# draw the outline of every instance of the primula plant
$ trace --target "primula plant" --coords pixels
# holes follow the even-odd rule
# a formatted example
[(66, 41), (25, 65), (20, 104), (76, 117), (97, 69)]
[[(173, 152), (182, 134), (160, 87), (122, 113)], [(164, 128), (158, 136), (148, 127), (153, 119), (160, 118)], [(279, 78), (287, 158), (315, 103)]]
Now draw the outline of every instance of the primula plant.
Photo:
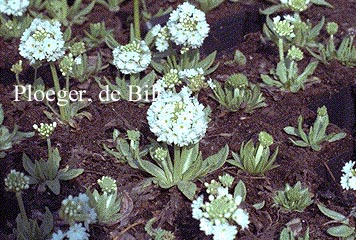
[(309, 240), (310, 238), (309, 233), (309, 229), (308, 227), (303, 237), (295, 237), (295, 233), (288, 227), (282, 230), (280, 235), (279, 240)]
[(356, 170), (354, 167), (356, 162), (350, 161), (346, 163), (342, 169), (342, 172), (343, 174), (340, 181), (341, 187), (346, 190), (352, 189), (350, 190), (356, 190)]
[(155, 240), (172, 240), (176, 239), (174, 234), (171, 232), (166, 230), (159, 227), (157, 228), (153, 228), (153, 224), (154, 224), (156, 220), (154, 217), (147, 222), (145, 226), (145, 230), (150, 237)]
[(219, 82), (210, 80), (208, 83), (213, 92), (212, 98), (219, 102), (220, 104), (228, 110), (234, 112), (241, 110), (245, 112), (250, 113), (256, 109), (267, 106), (264, 101), (265, 99), (262, 94), (258, 86), (249, 82), (246, 76), (242, 74), (232, 74), (226, 81), (223, 88)]
[(208, 201), (204, 202), (204, 196), (202, 195), (192, 202), (192, 217), (200, 221), (200, 230), (205, 232), (206, 235), (213, 235), (213, 240), (234, 240), (239, 229), (243, 230), (248, 228), (249, 222), (250, 224), (249, 215), (243, 207), (243, 203), (246, 197), (246, 189), (244, 184), (241, 180), (236, 186), (233, 194), (229, 193), (229, 190), (232, 186), (234, 179), (231, 175), (226, 174), (219, 177), (219, 181), (212, 180), (210, 183), (205, 183), (206, 191), (209, 194)]
[(293, 187), (287, 184), (286, 185), (284, 190), (276, 192), (274, 198), (273, 198), (275, 206), (278, 206), (283, 211), (288, 212), (295, 211), (299, 212), (303, 212), (305, 208), (309, 206), (313, 203), (312, 196), (308, 189), (309, 188), (302, 188), (302, 184), (298, 181)]
[(320, 151), (322, 143), (327, 141), (332, 142), (339, 140), (345, 137), (346, 133), (342, 132), (338, 133), (326, 134), (326, 131), (329, 124), (329, 117), (327, 112), (327, 108), (324, 106), (317, 109), (317, 117), (313, 125), (309, 130), (309, 133), (304, 132), (303, 127), (303, 117), (301, 114), (298, 118), (298, 126), (297, 128), (289, 126), (284, 128), (284, 130), (287, 134), (295, 136), (301, 138), (301, 140), (295, 140), (291, 138), (290, 139), (292, 143), (300, 147), (310, 147), (316, 151)]
[(252, 139), (246, 143), (242, 143), (240, 150), (240, 154), (232, 152), (233, 159), (228, 160), (229, 163), (243, 170), (250, 174), (254, 175), (263, 174), (268, 171), (274, 168), (278, 167), (278, 165), (274, 165), (278, 152), (278, 147), (272, 155), (271, 155), (269, 146), (273, 144), (273, 137), (266, 132), (259, 132), (259, 142), (256, 147), (255, 147)]
[(18, 126), (16, 125), (15, 124), (14, 129), (11, 133), (9, 130), (6, 126), (3, 126), (4, 116), (3, 107), (2, 109), (2, 104), (0, 104), (0, 159), (5, 157), (6, 156), (6, 152), (4, 151), (11, 149), (13, 143), (19, 142), (23, 139), (32, 137), (35, 134), (32, 132), (22, 132), (18, 131)]

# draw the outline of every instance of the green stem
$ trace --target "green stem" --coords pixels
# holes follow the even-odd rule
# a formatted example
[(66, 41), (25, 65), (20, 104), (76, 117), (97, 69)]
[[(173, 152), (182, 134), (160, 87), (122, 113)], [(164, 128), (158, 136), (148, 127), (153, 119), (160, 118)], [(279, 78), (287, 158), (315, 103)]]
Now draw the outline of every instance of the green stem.
[(283, 39), (281, 38), (279, 38), (278, 45), (279, 49), (279, 53), (280, 61), (283, 62), (284, 62), (284, 54), (283, 43)]
[(16, 81), (18, 86), (20, 86), (21, 85), (19, 79), (19, 74), (17, 72), (16, 77)]
[(28, 220), (24, 205), (22, 197), (22, 193), (20, 192), (16, 192), (16, 196), (18, 203), (20, 211), (20, 213), (22, 218), (26, 223), (27, 224), (28, 224)]
[[(65, 89), (68, 94), (70, 89), (70, 87), (69, 76), (66, 76), (66, 89)], [(68, 99), (69, 98), (69, 94), (68, 95)]]
[[(60, 86), (58, 77), (54, 63), (55, 62), (50, 62), (50, 67), (52, 75), (54, 86), (55, 91), (57, 99), (58, 102), (58, 95), (60, 90)], [(60, 116), (61, 120), (66, 120), (65, 107), (63, 106), (59, 106), (60, 114)]]
[(140, 40), (141, 39), (140, 26), (140, 17), (139, 0), (134, 0), (134, 27), (135, 35), (136, 39)]
[(48, 157), (51, 153), (51, 142), (50, 138), (47, 138), (47, 143), (48, 153)]

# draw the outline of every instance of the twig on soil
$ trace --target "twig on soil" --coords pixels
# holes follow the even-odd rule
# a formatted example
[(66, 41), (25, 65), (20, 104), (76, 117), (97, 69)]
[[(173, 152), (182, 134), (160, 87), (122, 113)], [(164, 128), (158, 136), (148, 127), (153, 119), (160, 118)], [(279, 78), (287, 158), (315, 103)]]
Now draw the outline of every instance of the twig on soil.
[(139, 221), (135, 223), (134, 223), (123, 230), (119, 233), (117, 233), (119, 234), (112, 239), (114, 240), (120, 240), (119, 236), (121, 236), (128, 231), (138, 225), (143, 224), (145, 223), (143, 222), (145, 221), (141, 220)]
[(323, 163), (331, 177), (332, 177), (333, 181), (336, 182), (336, 180), (328, 165), (326, 165), (328, 164), (323, 161)]

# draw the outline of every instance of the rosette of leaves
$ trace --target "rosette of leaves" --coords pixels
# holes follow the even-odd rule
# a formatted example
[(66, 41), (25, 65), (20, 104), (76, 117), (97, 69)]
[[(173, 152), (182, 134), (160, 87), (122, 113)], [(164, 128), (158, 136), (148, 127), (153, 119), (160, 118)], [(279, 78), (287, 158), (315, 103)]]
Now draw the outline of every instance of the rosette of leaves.
[(192, 145), (181, 147), (174, 145), (174, 153), (172, 157), (169, 153), (168, 147), (165, 143), (161, 146), (154, 142), (150, 149), (150, 154), (155, 163), (138, 158), (134, 167), (146, 172), (153, 176), (153, 181), (163, 188), (169, 188), (176, 186), (187, 198), (191, 200), (193, 199), (197, 188), (193, 181), (198, 178), (206, 175), (220, 168), (225, 162), (227, 158), (229, 150), (227, 145), (217, 153), (212, 155), (205, 159), (202, 158), (202, 154), (199, 150), (199, 143)]
[(166, 230), (159, 227), (157, 228), (153, 228), (153, 226), (154, 222), (155, 224), (156, 218), (152, 218), (146, 223), (145, 228), (146, 233), (155, 240), (173, 240), (175, 239), (175, 235), (171, 232)]
[(33, 136), (34, 136), (34, 132), (22, 132), (18, 131), (18, 126), (16, 125), (15, 124), (14, 129), (11, 133), (8, 128), (2, 125), (4, 120), (4, 114), (2, 106), (2, 104), (0, 104), (0, 158), (3, 158), (7, 155), (4, 151), (12, 148), (12, 144), (20, 141), (25, 138), (29, 138)]
[(265, 132), (259, 132), (259, 143), (255, 146), (253, 140), (249, 140), (246, 144), (243, 142), (240, 149), (240, 154), (232, 152), (233, 159), (229, 159), (227, 162), (235, 166), (250, 174), (254, 175), (263, 174), (266, 172), (279, 166), (272, 164), (275, 162), (278, 152), (278, 146), (275, 151), (271, 156), (270, 147), (273, 143), (273, 137), (269, 134)]
[(82, 25), (87, 19), (86, 15), (88, 15), (92, 10), (96, 2), (97, 1), (92, 1), (90, 4), (83, 8), (82, 7), (82, 0), (75, 0), (73, 4), (70, 7), (67, 1), (68, 0), (49, 0), (45, 2), (45, 8), (51, 18), (59, 20), (63, 25), (67, 27), (76, 24)]
[(113, 137), (112, 144), (106, 145), (105, 143), (103, 146), (104, 150), (109, 154), (113, 156), (120, 162), (127, 162), (131, 166), (136, 166), (134, 160), (141, 158), (147, 155), (148, 149), (146, 148), (141, 151), (139, 146), (140, 136), (140, 132), (133, 130), (127, 130), (127, 135), (128, 141), (124, 138), (120, 137), (120, 132), (115, 128), (113, 132)]
[(100, 54), (95, 55), (97, 56), (92, 56), (96, 59), (95, 64), (89, 64), (89, 57), (85, 53), (81, 55), (80, 56), (81, 60), (81, 64), (74, 64), (71, 76), (72, 77), (82, 83), (86, 81), (91, 77), (97, 75), (99, 72), (108, 67), (108, 65), (102, 65), (102, 59)]
[(6, 40), (8, 40), (12, 38), (20, 38), (25, 30), (29, 27), (33, 19), (32, 18), (29, 14), (22, 16), (18, 17), (14, 17), (11, 19), (6, 18), (2, 13), (0, 16), (1, 25), (0, 26), (0, 36), (4, 38)]
[(119, 221), (122, 216), (123, 215), (119, 213), (121, 208), (121, 201), (122, 197), (117, 194), (117, 187), (115, 182), (115, 189), (112, 191), (106, 191), (102, 188), (101, 187), (102, 193), (99, 193), (96, 189), (92, 192), (88, 189), (86, 193), (88, 195), (89, 199), (89, 203), (91, 207), (95, 209), (99, 223), (104, 224), (110, 224), (108, 225), (114, 224)]
[(102, 5), (108, 9), (109, 11), (114, 12), (118, 12), (120, 9), (120, 4), (121, 4), (126, 0), (96, 0), (97, 2), (98, 3)]
[(70, 180), (75, 178), (84, 172), (84, 169), (72, 169), (68, 166), (62, 169), (59, 169), (60, 165), (61, 157), (57, 148), (55, 148), (49, 153), (48, 160), (40, 159), (38, 162), (37, 160), (33, 163), (29, 157), (24, 153), (22, 159), (24, 169), (30, 174), (30, 184), (39, 184), (38, 189), (43, 192), (47, 186), (54, 194), (58, 195), (60, 192), (60, 181)]
[(300, 237), (296, 238), (293, 231), (290, 231), (292, 230), (288, 228), (284, 228), (281, 233), (279, 239), (280, 240), (296, 240), (294, 239), (301, 240), (308, 240), (310, 239), (309, 234), (309, 228), (307, 228), (307, 229), (304, 236), (302, 237)]
[(317, 204), (318, 207), (321, 212), (326, 216), (333, 220), (325, 224), (339, 224), (336, 226), (328, 228), (327, 233), (332, 236), (335, 237), (346, 240), (352, 240), (356, 239), (356, 232), (355, 227), (350, 224), (350, 220), (349, 218), (353, 215), (355, 215), (354, 210), (353, 210), (348, 217), (344, 215), (327, 208), (322, 204)]
[(16, 220), (17, 226), (14, 230), (17, 240), (30, 240), (34, 239), (39, 240), (44, 240), (49, 238), (52, 230), (53, 228), (53, 216), (50, 210), (46, 207), (46, 211), (44, 215), (43, 214), (42, 224), (39, 226), (37, 221), (32, 219), (23, 219), (20, 213), (17, 217)]
[(89, 26), (89, 31), (84, 30), (85, 38), (84, 36), (83, 40), (89, 48), (90, 49), (96, 48), (100, 46), (102, 43), (106, 43), (111, 49), (113, 49), (118, 46), (118, 44), (114, 38), (112, 29), (106, 29), (105, 22), (103, 21), (101, 22), (95, 23), (91, 23)]
[(255, 109), (267, 106), (264, 101), (265, 99), (262, 94), (258, 85), (252, 84), (248, 81), (246, 76), (242, 74), (233, 74), (227, 79), (223, 88), (219, 82), (215, 81), (211, 87), (214, 94), (210, 96), (220, 103), (224, 107), (230, 111), (235, 112), (241, 110), (247, 113), (252, 113)]
[(299, 180), (292, 188), (290, 185), (286, 184), (285, 189), (281, 191), (277, 191), (273, 199), (274, 201), (274, 205), (280, 207), (283, 211), (290, 212), (292, 211), (303, 212), (305, 208), (312, 204), (313, 202), (311, 195), (307, 187), (303, 189), (301, 184)]
[(341, 139), (345, 137), (346, 133), (342, 132), (338, 133), (332, 133), (328, 135), (326, 134), (326, 130), (329, 124), (329, 117), (327, 112), (327, 108), (324, 106), (317, 109), (317, 117), (312, 127), (310, 127), (308, 135), (303, 129), (303, 117), (301, 114), (298, 118), (298, 126), (297, 128), (290, 126), (284, 128), (284, 130), (287, 134), (295, 136), (301, 138), (301, 140), (294, 140), (290, 137), (290, 141), (297, 146), (302, 147), (310, 147), (314, 150), (317, 151), (321, 150), (321, 144), (326, 141), (329, 142), (333, 142)]
[[(317, 47), (319, 43), (318, 44), (317, 38), (320, 34), (320, 32), (325, 22), (325, 18), (323, 16), (318, 24), (313, 27), (309, 20), (305, 22), (300, 19), (299, 15), (296, 14), (292, 17), (295, 19), (291, 22), (294, 27), (293, 32), (295, 36), (292, 38), (284, 38), (285, 44), (285, 49), (288, 49), (292, 45), (300, 47)], [(266, 22), (263, 26), (263, 33), (267, 40), (273, 41), (276, 45), (278, 44), (279, 36), (273, 29), (274, 24), (271, 18), (268, 15), (266, 18)]]

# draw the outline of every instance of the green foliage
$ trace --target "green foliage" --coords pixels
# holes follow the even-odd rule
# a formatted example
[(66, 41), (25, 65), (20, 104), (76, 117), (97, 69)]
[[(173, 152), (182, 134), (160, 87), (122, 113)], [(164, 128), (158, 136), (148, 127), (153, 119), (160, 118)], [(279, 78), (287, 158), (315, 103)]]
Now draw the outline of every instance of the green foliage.
[[(270, 0), (270, 2), (274, 3), (275, 4), (263, 10), (260, 10), (260, 14), (261, 13), (265, 15), (270, 15), (284, 11), (290, 8), (287, 4), (284, 4), (279, 1)], [(320, 6), (324, 6), (326, 7), (333, 8), (333, 6), (331, 4), (324, 0), (311, 0), (310, 2), (313, 4)], [(308, 7), (309, 8), (311, 5), (308, 6)]]
[[(134, 131), (128, 130), (127, 133), (128, 140), (124, 139), (125, 138), (120, 137), (120, 132), (116, 129), (114, 129), (113, 134), (113, 144), (109, 145), (104, 144), (103, 146), (106, 152), (111, 155), (115, 157), (119, 162), (125, 162), (129, 163), (130, 166), (135, 166), (134, 160), (141, 158), (147, 155), (148, 151), (148, 149), (143, 149), (145, 150), (140, 151), (139, 145), (140, 137), (140, 132), (138, 131)], [(115, 149), (110, 149), (113, 148)]]
[(312, 204), (313, 203), (310, 192), (309, 191), (307, 187), (303, 189), (301, 184), (299, 181), (293, 186), (295, 187), (291, 187), (287, 183), (285, 189), (282, 191), (277, 191), (273, 199), (276, 206), (278, 206), (284, 211), (288, 212), (292, 211), (303, 212), (305, 208)]
[(92, 1), (90, 4), (83, 8), (82, 7), (82, 0), (75, 0), (72, 6), (69, 6), (67, 0), (47, 0), (49, 1), (45, 1), (45, 6), (46, 10), (51, 18), (56, 19), (62, 23), (63, 25), (67, 27), (76, 24), (80, 25), (84, 23), (87, 19), (86, 15), (88, 15), (92, 10), (94, 6), (96, 1)]
[[(227, 162), (243, 170), (252, 175), (263, 174), (268, 171), (274, 168), (278, 167), (278, 165), (273, 165), (276, 159), (278, 152), (278, 146), (274, 153), (270, 156), (271, 155), (269, 146), (274, 142), (272, 136), (265, 132), (261, 132), (259, 135), (259, 142), (255, 148), (252, 138), (246, 144), (243, 142), (240, 149), (240, 154), (232, 152), (233, 159), (229, 159)], [(268, 142), (268, 143), (263, 140), (264, 137), (271, 138), (272, 141)]]
[(106, 191), (104, 190), (106, 189), (101, 187), (102, 194), (100, 194), (96, 189), (92, 192), (88, 189), (86, 193), (87, 194), (89, 198), (89, 202), (90, 206), (94, 209), (97, 214), (97, 218), (100, 224), (113, 224), (117, 222), (122, 216), (123, 215), (119, 213), (121, 208), (121, 196), (119, 197), (117, 193), (117, 187), (115, 182), (115, 189), (112, 191)]
[(41, 226), (39, 226), (36, 220), (31, 220), (33, 219), (26, 220), (22, 218), (20, 214), (16, 217), (17, 228), (14, 230), (17, 240), (43, 240), (48, 239), (53, 228), (53, 218), (52, 214), (48, 208), (46, 206), (46, 211), (44, 215), (43, 214), (43, 218)]
[[(318, 24), (313, 27), (309, 20), (305, 22), (301, 20), (298, 14), (295, 14), (293, 17), (296, 19), (291, 23), (293, 27), (294, 25), (293, 32), (296, 37), (284, 39), (287, 50), (292, 44), (299, 47), (314, 47), (318, 46), (317, 38), (320, 34), (320, 32), (325, 22), (325, 18), (323, 16)], [(268, 15), (266, 18), (266, 22), (263, 27), (263, 32), (267, 40), (272, 40), (277, 46), (278, 42), (278, 35), (273, 29), (274, 24), (271, 18)]]
[[(160, 187), (165, 188), (170, 188), (173, 186), (177, 186), (180, 191), (189, 199), (192, 200), (196, 191), (196, 185), (192, 182), (197, 178), (202, 177), (220, 168), (226, 161), (228, 153), (228, 147), (227, 145), (217, 153), (203, 160), (201, 152), (199, 150), (199, 143), (193, 145), (181, 147), (177, 146), (174, 146), (174, 153), (173, 157), (170, 156), (167, 145), (159, 146), (158, 143), (154, 143), (150, 150), (150, 154), (155, 163), (141, 159), (137, 159), (136, 164), (134, 167), (146, 172), (153, 176), (154, 181), (157, 182)], [(167, 154), (164, 158), (160, 157), (161, 158), (156, 157), (156, 152), (158, 149), (162, 150), (162, 148), (166, 150)]]
[(327, 109), (324, 105), (323, 107), (317, 109), (317, 117), (312, 127), (310, 127), (308, 134), (304, 132), (303, 127), (303, 117), (301, 114), (298, 118), (298, 126), (297, 128), (289, 126), (284, 128), (284, 130), (287, 134), (299, 137), (302, 140), (294, 140), (290, 138), (292, 143), (300, 147), (310, 147), (314, 150), (317, 151), (321, 150), (321, 144), (326, 141), (333, 142), (341, 139), (345, 137), (346, 133), (342, 132), (337, 134), (333, 133), (328, 135), (326, 134), (326, 130), (329, 124), (329, 119)]
[(246, 56), (239, 50), (237, 49), (234, 54), (234, 56), (233, 60), (227, 61), (223, 64), (230, 66), (236, 66), (245, 65), (247, 62)]
[(118, 46), (118, 44), (115, 40), (113, 34), (113, 30), (111, 29), (106, 29), (105, 22), (103, 21), (101, 22), (92, 24), (92, 22), (89, 26), (89, 32), (85, 30), (84, 29), (85, 36), (83, 40), (89, 48), (90, 49), (96, 48), (100, 46), (103, 43), (107, 44), (111, 49), (113, 49)]
[(85, 53), (81, 55), (80, 56), (81, 60), (81, 64), (74, 64), (71, 76), (72, 77), (77, 80), (81, 83), (88, 80), (91, 76), (96, 76), (99, 72), (108, 67), (108, 65), (103, 66), (102, 63), (101, 55), (99, 53), (97, 54), (95, 64), (89, 64), (88, 57)]
[(14, 129), (11, 133), (8, 128), (2, 125), (4, 120), (4, 114), (2, 106), (2, 104), (0, 104), (0, 158), (4, 158), (6, 155), (5, 150), (8, 150), (12, 148), (12, 144), (20, 141), (25, 138), (29, 138), (33, 136), (34, 136), (34, 132), (22, 132), (18, 131), (18, 126), (16, 125), (15, 124)]
[(120, 4), (121, 4), (126, 0), (96, 0), (96, 2), (102, 5), (108, 9), (109, 11), (114, 12), (118, 12), (120, 9)]
[(152, 218), (147, 222), (145, 226), (145, 230), (150, 237), (155, 240), (174, 240), (175, 238), (174, 234), (171, 232), (161, 228), (153, 228), (153, 225), (156, 220), (156, 218)]
[(225, 1), (223, 0), (194, 0), (197, 1), (199, 4), (200, 9), (206, 13), (207, 13), (215, 8), (216, 8)]
[[(281, 233), (280, 236), (279, 240), (294, 240), (296, 239), (294, 235), (293, 231), (292, 231), (288, 228), (284, 228)], [(309, 228), (307, 228), (305, 235), (302, 237), (298, 237), (297, 240), (308, 240), (310, 239), (309, 234)]]
[(12, 38), (20, 38), (25, 30), (29, 27), (32, 21), (32, 19), (30, 15), (26, 15), (19, 17), (14, 17), (10, 19), (5, 18), (1, 13), (0, 18), (1, 23), (0, 28), (0, 36), (6, 40), (8, 40)]
[(30, 175), (30, 184), (39, 184), (39, 190), (44, 190), (46, 186), (55, 194), (58, 195), (60, 192), (60, 181), (64, 181), (73, 179), (83, 173), (85, 169), (72, 169), (68, 166), (62, 169), (59, 169), (60, 165), (61, 158), (59, 152), (57, 148), (50, 150), (47, 162), (45, 159), (36, 160), (34, 164), (29, 157), (24, 153), (22, 159), (24, 168)]
[[(323, 205), (321, 204), (317, 204), (318, 207), (321, 212), (326, 216), (332, 219), (333, 220), (327, 223), (328, 224), (332, 224), (330, 223), (337, 224), (341, 224), (333, 227), (330, 227), (327, 231), (328, 234), (334, 237), (337, 237), (344, 240), (352, 240), (356, 239), (356, 232), (355, 227), (350, 224), (349, 217), (343, 215), (327, 208)], [(350, 215), (354, 215), (354, 210), (353, 208), (353, 212), (350, 213)]]
[(209, 85), (212, 89), (214, 95), (211, 95), (211, 97), (220, 103), (224, 107), (230, 111), (235, 112), (242, 110), (245, 112), (250, 113), (254, 111), (255, 109), (267, 106), (264, 102), (264, 98), (258, 86), (249, 82), (248, 81), (246, 76), (242, 74), (232, 74), (227, 80), (225, 84), (223, 89), (220, 83), (216, 81)]

